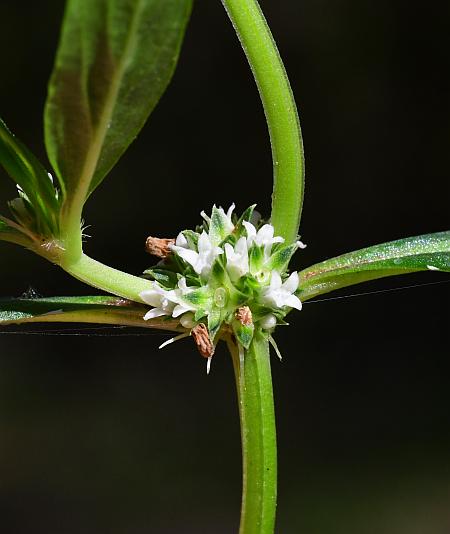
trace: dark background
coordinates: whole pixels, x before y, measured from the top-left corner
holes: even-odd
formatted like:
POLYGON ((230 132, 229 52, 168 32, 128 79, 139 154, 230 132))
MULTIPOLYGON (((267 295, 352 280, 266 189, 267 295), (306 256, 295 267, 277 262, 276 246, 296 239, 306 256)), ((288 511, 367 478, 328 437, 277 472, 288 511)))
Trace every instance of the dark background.
MULTIPOLYGON (((15 534, 237 533, 240 497, 240 455, 239 430, 231 363, 223 348, 215 356, 212 374, 206 378, 204 362, 187 339, 158 353, 163 334, 134 337, 44 337, 20 335, 0 336, 0 532, 15 534)), ((448 335, 448 285, 443 284, 307 305, 277 337, 284 361, 273 360, 280 458, 278 532, 285 534, 448 534, 450 530, 450 409, 448 335)), ((307 186, 301 234, 309 248, 298 253, 296 268, 354 249, 406 236, 444 230, 448 225, 448 181, 450 120, 448 63, 450 6, 445 2, 414 7, 414 3, 388 0, 285 0, 262 2, 287 67, 300 110, 307 161, 307 186)), ((269 214, 271 185, 270 151, 263 114, 246 62, 219 1, 197 0, 175 79, 143 132, 91 200, 84 215, 92 236, 85 249, 98 260, 137 274, 151 263, 142 248, 146 234, 170 236, 199 222, 199 212, 215 202, 227 206, 235 200, 239 210, 256 201, 262 214, 269 214)), ((7 0, 0 3, 1 115, 20 138, 44 160, 41 117, 63 6, 62 1, 16 2, 7 0)), ((11 244, 0 243, 1 265, 0 296, 20 296, 30 285, 41 295, 94 293, 55 267, 11 244)), ((426 273, 349 288, 343 294, 447 280, 441 273, 426 273)), ((13 185, 2 172, 0 187, 1 209, 14 194, 13 185)))

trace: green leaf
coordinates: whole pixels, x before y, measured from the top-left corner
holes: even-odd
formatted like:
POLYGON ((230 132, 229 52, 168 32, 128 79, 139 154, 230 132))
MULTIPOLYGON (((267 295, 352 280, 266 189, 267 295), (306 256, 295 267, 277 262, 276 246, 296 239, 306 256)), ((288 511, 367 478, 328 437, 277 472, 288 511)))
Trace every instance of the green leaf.
POLYGON ((79 322, 109 324, 116 324, 132 326, 147 327, 171 330, 176 330, 179 325, 178 321, 172 321, 156 320, 144 321, 143 316, 148 308, 116 297, 102 296, 89 296, 87 297, 62 297, 27 299, 23 298, 13 299, 0 299, 0 325, 41 322, 79 322))
POLYGON ((190 13, 192 0, 68 0, 54 70, 51 77, 45 111, 45 138, 48 155, 59 179, 67 202, 66 208, 74 219, 80 216, 82 206, 88 196, 99 184, 137 135, 167 86, 175 68, 186 24, 190 13))
POLYGON ((37 159, 10 131, 0 118, 0 163, 14 181, 20 188, 19 193, 22 201, 28 202, 29 208, 33 216, 34 230, 44 235, 58 235, 58 220, 59 204, 57 194, 51 178, 46 170, 37 159))
POLYGON ((0 216, 0 240, 6 241, 18 244, 25 247, 30 248, 33 244, 31 237, 24 232, 26 232, 25 228, 23 232, 17 228, 13 226, 15 223, 7 219, 0 216))
POLYGON ((419 271, 434 270, 450 272, 450 231, 448 231, 408 238, 377 245, 339 256, 314 265, 300 272, 300 284, 297 293, 302 300, 307 300, 316 296, 344 287, 379 278, 419 271))

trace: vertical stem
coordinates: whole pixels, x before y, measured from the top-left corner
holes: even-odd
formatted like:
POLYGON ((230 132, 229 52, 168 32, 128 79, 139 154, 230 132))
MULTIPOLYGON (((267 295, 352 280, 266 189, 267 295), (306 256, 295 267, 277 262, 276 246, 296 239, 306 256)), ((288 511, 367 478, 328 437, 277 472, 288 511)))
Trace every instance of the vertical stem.
POLYGON ((276 235, 284 237, 287 242, 294 242, 297 236, 303 201, 304 179, 304 163, 302 138, 296 105, 285 69, 271 33, 257 0, 222 0, 240 40, 254 75, 263 104, 271 140, 274 175, 271 222, 275 228, 276 235))
POLYGON ((237 388, 240 418, 243 462, 243 483, 240 534, 273 534, 274 530, 276 510, 277 482, 276 430, 268 342, 260 333, 256 335, 249 350, 244 353, 243 348, 240 352, 233 338, 227 342, 233 359, 237 388))

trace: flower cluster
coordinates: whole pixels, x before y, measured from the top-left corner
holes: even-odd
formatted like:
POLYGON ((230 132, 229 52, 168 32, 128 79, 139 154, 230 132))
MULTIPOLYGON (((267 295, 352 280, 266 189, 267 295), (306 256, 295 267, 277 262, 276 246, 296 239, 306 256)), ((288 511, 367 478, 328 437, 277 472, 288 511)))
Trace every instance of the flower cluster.
POLYGON ((205 326, 213 347, 223 328, 234 333, 241 346, 248 349, 256 328, 270 333, 292 308, 300 310, 302 305, 296 294, 299 283, 297 271, 287 275, 289 261, 297 249, 305 246, 299 240, 292 244, 285 244, 282 237, 274 235, 274 228, 269 224, 258 223, 258 218, 253 205, 239 218, 234 216, 234 203, 227 212, 214 206, 210 218, 202 211, 203 225, 195 231, 187 230, 181 232, 175 240, 159 240, 152 250, 164 250, 163 259, 154 267, 145 271, 145 275, 152 280, 152 287, 140 294, 142 300, 153 307, 144 315, 146 320, 158 317, 177 318, 181 326, 189 332, 199 325, 205 326))

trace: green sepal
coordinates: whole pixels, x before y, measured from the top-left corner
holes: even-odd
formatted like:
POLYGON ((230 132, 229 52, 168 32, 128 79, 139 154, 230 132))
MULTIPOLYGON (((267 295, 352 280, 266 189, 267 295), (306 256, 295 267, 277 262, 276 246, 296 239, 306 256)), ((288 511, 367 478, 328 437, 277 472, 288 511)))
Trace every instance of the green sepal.
POLYGON ((264 254, 263 247, 258 246, 254 245, 249 249, 249 267, 251 272, 257 272, 261 270, 263 266, 264 258, 264 254))
POLYGON ((303 301, 334 290, 367 281, 384 277, 434 269, 450 272, 450 231, 445 231, 402 239, 377 245, 342 255, 314 265, 300 272, 300 281, 299 288, 296 293, 303 301))
POLYGON ((211 293, 209 289, 205 286, 198 289, 192 291, 183 296, 182 298, 185 302, 190 304, 201 309, 209 309, 211 301, 211 293))
POLYGON ((239 342, 244 348, 248 350, 252 341, 255 329, 254 324, 248 325, 242 325, 237 319, 233 319, 232 323, 232 327, 234 334, 239 342))
POLYGON ((227 286, 231 285, 231 284, 225 265, 225 261, 222 255, 217 257, 213 264, 211 269, 211 273, 209 278, 211 287, 218 287, 227 286))
POLYGON ((187 240, 189 248, 193 250, 197 250, 199 235, 198 233, 191 230, 185 230, 181 232, 187 240))
POLYGON ((244 232, 246 228, 242 225, 243 221, 250 222, 251 219, 253 215, 254 210, 257 204, 253 204, 246 209, 241 216, 237 221, 235 225, 235 229, 233 233, 235 234, 237 238, 241 237, 243 231, 244 232))
POLYGON ((160 284, 166 288, 170 289, 174 289, 177 285, 178 279, 177 273, 173 271, 162 269, 155 268, 151 268, 144 271, 145 277, 156 281, 160 284))
POLYGON ((211 340, 215 340, 214 339, 216 335, 219 330, 222 323, 222 317, 223 309, 216 307, 218 306, 214 306, 209 310, 208 317, 208 329, 211 340))
POLYGON ((272 254, 270 259, 266 267, 269 270, 275 270, 282 273, 287 269, 290 261, 293 255, 296 251, 298 249, 298 245, 295 243, 287 246, 283 246, 272 254))
POLYGON ((197 322, 199 321, 207 315, 206 310, 200 309, 198 309, 194 314, 194 321, 197 322))
POLYGON ((260 289, 260 284, 253 275, 248 273, 244 275, 236 282, 235 287, 245 298, 247 300, 251 300, 260 289))
POLYGON ((222 209, 218 209, 214 204, 212 211, 209 227, 209 233, 210 239, 213 245, 218 246, 229 234, 229 223, 225 213, 222 209))

